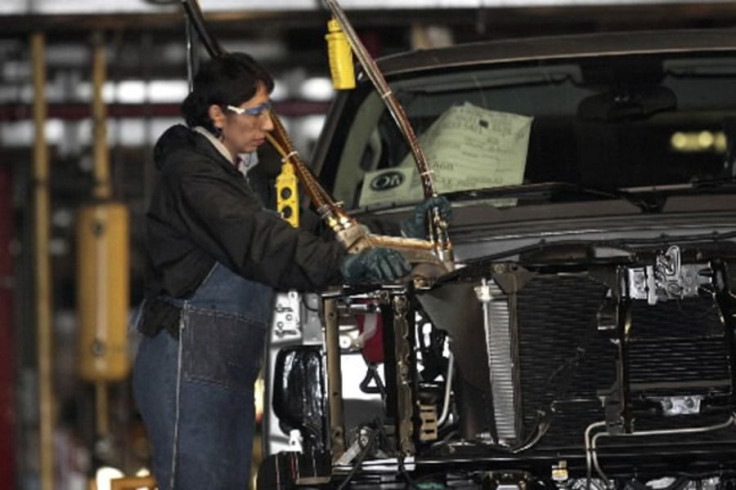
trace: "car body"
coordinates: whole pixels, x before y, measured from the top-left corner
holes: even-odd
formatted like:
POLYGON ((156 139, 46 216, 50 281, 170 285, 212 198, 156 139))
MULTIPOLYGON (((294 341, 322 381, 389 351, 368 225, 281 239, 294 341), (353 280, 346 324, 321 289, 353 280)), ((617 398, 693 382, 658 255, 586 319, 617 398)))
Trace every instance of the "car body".
MULTIPOLYGON (((330 291, 320 295, 280 295, 268 356, 268 401, 264 435, 268 456, 261 469, 259 488, 482 488, 542 486, 564 488, 722 488, 736 479, 736 375, 734 330, 736 307, 736 38, 732 30, 691 30, 593 34, 489 42, 407 53, 379 60, 379 67, 405 111, 427 155, 439 193, 451 200, 454 215, 449 228, 456 267, 430 281, 330 291)), ((407 144, 374 87, 363 76, 355 89, 337 94, 312 160, 324 187, 375 234, 394 235, 423 195, 407 144)))

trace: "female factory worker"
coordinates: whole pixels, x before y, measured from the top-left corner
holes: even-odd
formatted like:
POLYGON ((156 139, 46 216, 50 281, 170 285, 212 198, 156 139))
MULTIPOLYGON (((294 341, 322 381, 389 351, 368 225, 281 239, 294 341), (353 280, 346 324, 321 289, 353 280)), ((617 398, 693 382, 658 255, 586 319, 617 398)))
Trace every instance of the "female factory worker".
POLYGON ((188 128, 180 124, 167 130, 157 143, 153 154, 160 175, 146 217, 147 249, 146 297, 137 327, 144 334, 136 360, 133 383, 135 398, 152 442, 154 471, 160 489, 245 490, 248 484, 254 422, 253 385, 260 367, 265 333, 270 319, 274 289, 317 290, 329 285, 365 281, 391 282, 409 273, 409 265, 397 252, 380 248, 349 257, 340 243, 324 241, 305 231, 293 228, 274 212, 265 210, 250 186, 242 168, 274 128, 269 111, 273 79, 256 61, 244 54, 229 54, 206 63, 194 79, 194 88, 181 106, 188 128))

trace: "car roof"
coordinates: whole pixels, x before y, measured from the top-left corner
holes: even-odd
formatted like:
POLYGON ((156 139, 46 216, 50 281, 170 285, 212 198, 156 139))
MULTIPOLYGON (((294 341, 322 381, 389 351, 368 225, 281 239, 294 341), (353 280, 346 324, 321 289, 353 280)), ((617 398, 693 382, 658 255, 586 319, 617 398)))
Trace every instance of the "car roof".
POLYGON ((381 70, 387 76, 435 69, 488 64, 611 56, 631 54, 641 54, 733 51, 736 55, 736 29, 693 29, 689 30, 673 30, 616 32, 514 39, 455 45, 449 47, 408 52, 383 58, 378 63, 381 70))

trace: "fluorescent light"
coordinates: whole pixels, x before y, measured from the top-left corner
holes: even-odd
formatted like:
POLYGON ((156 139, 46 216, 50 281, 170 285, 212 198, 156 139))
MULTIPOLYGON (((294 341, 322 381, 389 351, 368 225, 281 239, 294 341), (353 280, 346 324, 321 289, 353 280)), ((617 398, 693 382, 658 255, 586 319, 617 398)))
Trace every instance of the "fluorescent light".
POLYGON ((326 77, 316 77, 305 80, 301 88, 301 94, 304 99, 315 101, 328 101, 334 96, 334 89, 331 80, 326 77))
POLYGON ((183 101, 189 93, 188 84, 186 81, 163 80, 155 80, 150 82, 148 89, 148 101, 152 103, 170 103, 172 102, 179 103, 183 101))
POLYGON ((705 152, 725 153, 727 149, 727 140, 725 135, 722 131, 716 132, 706 130, 694 132, 677 132, 673 133, 670 139, 670 146, 674 151, 686 153, 705 152))
POLYGON ((122 81, 117 84, 116 91, 116 102, 123 103, 128 103, 132 104, 137 103, 142 103, 146 101, 147 89, 146 85, 143 81, 135 80, 129 80, 127 81, 122 81))

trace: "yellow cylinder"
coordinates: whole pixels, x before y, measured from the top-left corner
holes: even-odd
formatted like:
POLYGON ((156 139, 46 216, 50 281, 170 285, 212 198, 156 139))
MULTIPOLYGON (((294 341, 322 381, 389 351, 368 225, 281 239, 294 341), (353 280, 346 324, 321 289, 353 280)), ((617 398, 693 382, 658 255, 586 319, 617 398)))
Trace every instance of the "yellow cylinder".
POLYGON ((78 371, 81 378, 90 381, 119 381, 128 376, 130 369, 127 334, 127 322, 129 303, 129 212, 122 203, 107 202, 81 206, 77 217, 77 307, 79 323, 78 352, 78 371))
POLYGON ((333 86, 336 90, 351 89, 355 88, 355 79, 353 59, 350 45, 345 34, 341 29, 337 20, 332 19, 328 21, 328 34, 324 37, 327 41, 329 63, 333 86))

